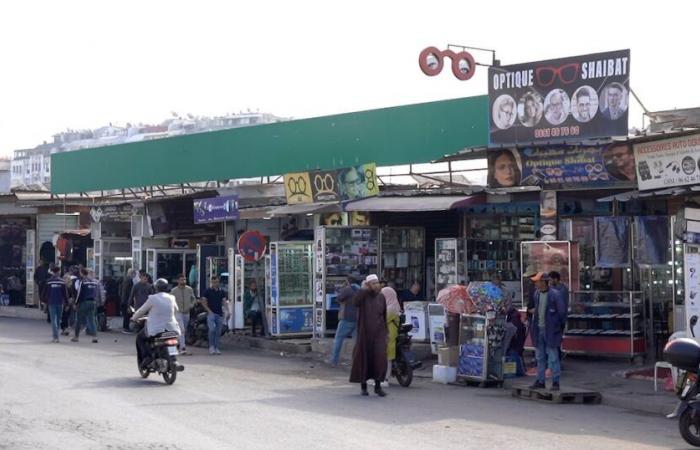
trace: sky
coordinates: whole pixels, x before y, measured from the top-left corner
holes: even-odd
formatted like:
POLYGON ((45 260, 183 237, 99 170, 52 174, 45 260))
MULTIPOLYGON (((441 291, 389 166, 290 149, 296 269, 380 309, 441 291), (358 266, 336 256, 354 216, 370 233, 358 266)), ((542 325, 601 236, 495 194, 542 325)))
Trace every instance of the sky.
MULTIPOLYGON (((694 84, 700 72, 697 27, 700 3, 668 0, 650 7, 627 2, 599 1, 574 2, 552 1, 362 1, 198 1, 160 0, 40 1, 0 2, 0 155, 9 155, 14 149, 35 147, 59 131, 130 123, 159 123, 175 112, 180 114, 213 115, 252 109, 287 117, 302 118, 487 94, 487 67, 479 67, 471 81, 457 81, 448 69, 435 77, 427 77, 418 68, 418 54, 424 47, 456 44, 495 49, 503 65, 631 48, 631 87, 650 111, 700 106, 700 92, 694 84)), ((630 126, 642 126, 642 107, 631 101, 630 126)), ((490 63, 491 53, 474 52, 477 62, 490 63)))

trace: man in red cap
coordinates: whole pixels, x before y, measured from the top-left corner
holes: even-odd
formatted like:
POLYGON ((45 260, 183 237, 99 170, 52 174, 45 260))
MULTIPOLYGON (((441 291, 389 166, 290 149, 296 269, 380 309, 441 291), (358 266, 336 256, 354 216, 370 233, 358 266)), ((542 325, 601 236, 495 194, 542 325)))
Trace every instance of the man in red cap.
POLYGON ((566 306, 560 292, 549 287, 549 275, 543 272, 539 272, 530 279, 536 284, 536 289, 528 306, 528 311, 530 315, 530 323, 531 337, 536 350, 537 368, 537 379, 530 389, 545 389, 545 372, 548 364, 552 374, 552 382, 551 391, 558 391, 560 387, 560 376, 561 372, 559 354, 563 333, 563 326, 566 319, 566 306))

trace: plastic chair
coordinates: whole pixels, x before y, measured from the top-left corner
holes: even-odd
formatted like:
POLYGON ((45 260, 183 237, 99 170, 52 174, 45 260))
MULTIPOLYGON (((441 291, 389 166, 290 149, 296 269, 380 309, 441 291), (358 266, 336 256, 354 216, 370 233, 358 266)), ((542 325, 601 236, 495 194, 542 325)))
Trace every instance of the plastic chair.
MULTIPOLYGON (((654 391, 658 393, 658 368, 668 368, 671 372, 674 387, 676 385, 678 376, 678 369, 673 366, 669 363, 665 361, 657 361, 654 366, 654 391)), ((687 334, 684 330, 675 332, 669 337, 668 342, 670 342, 679 338, 683 338, 687 336, 687 334)))

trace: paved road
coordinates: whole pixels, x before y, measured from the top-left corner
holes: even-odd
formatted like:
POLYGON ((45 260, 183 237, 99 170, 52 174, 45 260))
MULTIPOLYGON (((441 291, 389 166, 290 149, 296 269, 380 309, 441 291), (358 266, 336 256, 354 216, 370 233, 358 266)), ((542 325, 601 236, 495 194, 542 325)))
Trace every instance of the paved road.
POLYGON ((603 406, 547 405, 512 398, 499 390, 436 385, 423 378, 408 389, 391 386, 387 399, 359 397, 359 387, 347 383, 347 370, 329 368, 306 359, 223 347, 224 355, 215 358, 196 348, 195 355, 181 358, 186 368, 173 386, 165 386, 160 378, 140 379, 136 369, 132 337, 114 333, 102 333, 99 345, 90 342, 50 344, 48 324, 38 321, 0 318, 0 448, 16 449, 65 448, 184 448, 323 448, 382 449, 431 448, 608 448, 613 449, 684 448, 675 423, 659 417, 635 414, 603 406))

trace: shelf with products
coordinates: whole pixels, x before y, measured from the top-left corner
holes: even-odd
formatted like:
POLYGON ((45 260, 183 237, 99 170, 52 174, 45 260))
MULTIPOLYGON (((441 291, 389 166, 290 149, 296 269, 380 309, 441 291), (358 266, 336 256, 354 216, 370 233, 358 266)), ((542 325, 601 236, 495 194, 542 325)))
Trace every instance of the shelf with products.
POLYGON ((414 281, 422 283, 424 276, 425 230, 420 227, 391 227, 380 229, 380 244, 382 257, 381 262, 380 278, 393 282, 397 290, 409 289, 414 281))
POLYGON ((446 287, 467 282, 465 268, 466 264, 465 257, 465 240, 457 238, 436 238, 435 243, 435 294, 446 287))
POLYGON ((564 336, 563 348, 566 352, 574 353, 634 357, 645 353, 646 349, 645 307, 644 298, 641 292, 631 291, 578 291, 571 294, 566 330, 564 336))
POLYGON ((313 246, 312 242, 274 242, 270 244, 270 254, 267 266, 267 279, 269 283, 269 293, 266 297, 266 308, 270 322, 271 335, 276 336, 291 336, 310 335, 312 331, 313 319, 313 246))

